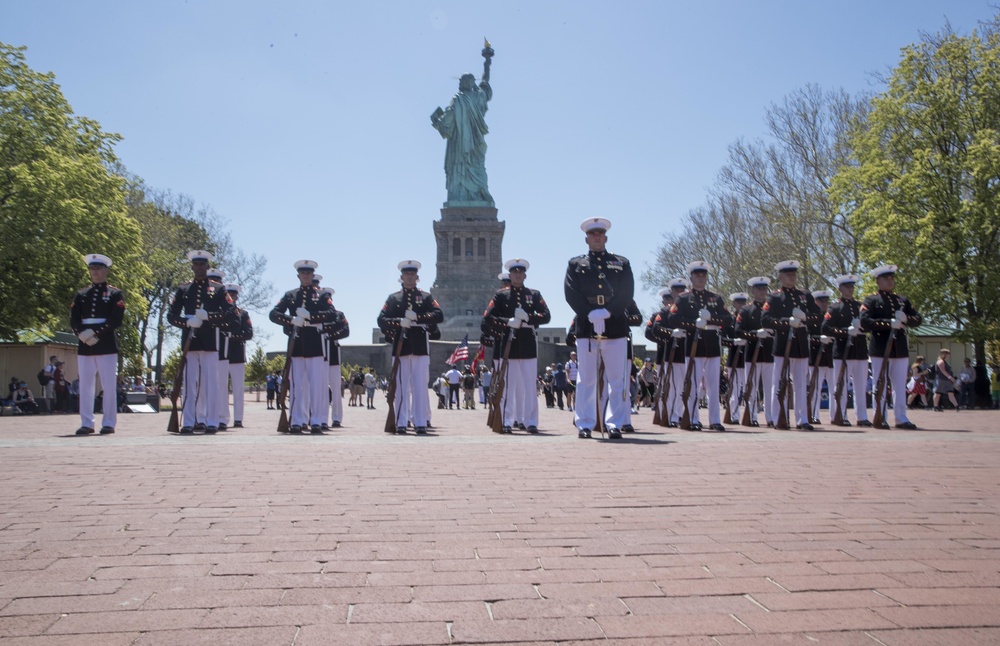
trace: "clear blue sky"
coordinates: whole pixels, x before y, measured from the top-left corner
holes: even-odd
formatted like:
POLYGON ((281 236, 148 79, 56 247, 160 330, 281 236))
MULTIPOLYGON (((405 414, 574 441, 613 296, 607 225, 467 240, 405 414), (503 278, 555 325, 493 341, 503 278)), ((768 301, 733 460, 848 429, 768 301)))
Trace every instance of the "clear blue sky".
MULTIPOLYGON (((586 250, 578 224, 586 216, 610 217, 609 249, 632 259, 637 274, 651 262, 662 233, 671 230, 690 209, 700 206, 734 139, 762 135, 764 108, 809 83, 854 92, 879 88, 872 75, 895 65, 902 47, 950 22, 962 34, 995 13, 987 1, 950 0, 617 2, 571 1, 496 2, 146 1, 0 0, 0 41, 28 47, 27 61, 37 71, 53 71, 73 109, 125 137, 116 150, 124 164, 154 187, 188 195, 230 220, 237 245, 268 257, 268 276, 278 294, 296 285, 293 260, 314 258, 355 332, 347 342, 366 343, 386 294, 398 288, 396 262, 409 257, 423 261, 421 287, 433 285, 436 248, 431 225, 446 197, 443 168, 445 143, 429 123, 431 111, 448 105, 463 72, 481 73, 483 36, 494 46, 487 161, 491 191, 506 225, 504 256, 529 259, 528 285, 540 290, 553 310, 553 324, 569 324, 572 314, 561 295, 566 259, 586 250)), ((259 313, 256 327, 272 330, 266 350, 282 350, 284 337, 259 313)), ((658 299, 644 292, 636 298, 645 311, 658 299)))

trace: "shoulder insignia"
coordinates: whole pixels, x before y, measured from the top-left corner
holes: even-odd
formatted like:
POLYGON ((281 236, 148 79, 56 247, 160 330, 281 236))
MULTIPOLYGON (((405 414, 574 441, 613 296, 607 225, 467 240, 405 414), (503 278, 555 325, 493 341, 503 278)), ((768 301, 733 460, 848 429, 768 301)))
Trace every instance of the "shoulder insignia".
POLYGON ((116 301, 116 305, 120 308, 125 310, 126 305, 123 299, 116 301))
POLYGON ((228 292, 226 292, 225 299, 226 297, 226 302, 229 304, 233 304, 234 302, 228 292))
POLYGON ((436 299, 432 299, 432 305, 435 307, 440 307, 436 299))
POLYGON ((824 319, 827 320, 832 319, 832 315, 829 311, 824 315, 824 319))
POLYGON ((767 303, 766 301, 762 307, 762 311, 769 311, 770 307, 770 305, 769 300, 767 303))
POLYGON ((860 307, 860 311, 868 311, 868 309, 867 305, 863 304, 860 307))
POLYGON ((675 304, 671 306, 670 312, 673 314, 677 313, 678 309, 676 304, 675 304))

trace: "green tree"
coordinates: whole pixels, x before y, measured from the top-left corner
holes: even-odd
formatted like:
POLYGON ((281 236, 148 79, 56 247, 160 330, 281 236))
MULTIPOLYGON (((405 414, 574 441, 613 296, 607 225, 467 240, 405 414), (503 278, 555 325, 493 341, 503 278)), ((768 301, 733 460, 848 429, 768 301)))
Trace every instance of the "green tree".
POLYGON ((0 43, 0 226, 4 233, 0 240, 0 337, 13 338, 19 330, 34 329, 45 335, 68 326, 68 307, 74 292, 89 281, 82 257, 88 253, 104 253, 114 260, 109 280, 125 292, 128 309, 120 334, 124 350, 137 350, 136 322, 146 317, 139 293, 150 275, 143 261, 140 229, 128 216, 125 206, 123 179, 111 170, 116 162, 113 147, 120 137, 103 131, 96 121, 75 115, 51 73, 36 73, 25 63, 24 49, 0 43))
POLYGON ((263 383, 268 373, 268 364, 265 352, 261 346, 257 345, 246 364, 245 369, 246 379, 251 382, 256 382, 263 383))
POLYGON ((967 36, 956 35, 947 24, 941 33, 923 36, 920 42, 903 48, 901 59, 886 80, 888 89, 873 99, 870 115, 852 133, 853 160, 835 178, 831 194, 847 212, 858 237, 861 257, 869 266, 889 262, 899 265, 898 285, 930 319, 951 322, 960 328, 959 339, 974 342, 977 362, 985 362, 985 341, 1000 338, 1000 200, 1000 37, 993 27, 967 36))

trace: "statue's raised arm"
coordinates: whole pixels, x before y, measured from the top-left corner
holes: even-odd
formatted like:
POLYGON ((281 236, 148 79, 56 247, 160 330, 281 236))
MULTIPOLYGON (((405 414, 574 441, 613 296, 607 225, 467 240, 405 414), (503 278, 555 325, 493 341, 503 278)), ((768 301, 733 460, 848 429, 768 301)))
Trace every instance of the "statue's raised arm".
POLYGON ((454 96, 448 108, 443 110, 439 106, 431 116, 432 125, 447 142, 444 166, 448 195, 445 207, 479 206, 495 206, 488 188, 488 181, 485 165, 486 144, 485 135, 489 132, 484 117, 493 94, 489 81, 491 60, 494 52, 487 40, 482 53, 485 60, 482 80, 477 88, 474 75, 466 74, 460 78, 459 93, 454 96))

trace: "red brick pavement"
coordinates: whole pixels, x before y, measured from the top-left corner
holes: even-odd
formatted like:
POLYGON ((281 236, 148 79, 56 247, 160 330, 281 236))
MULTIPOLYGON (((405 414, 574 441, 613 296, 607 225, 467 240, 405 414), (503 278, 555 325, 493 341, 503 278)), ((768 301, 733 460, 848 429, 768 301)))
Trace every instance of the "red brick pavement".
POLYGON ((568 412, 542 409, 542 435, 500 436, 487 431, 484 411, 434 411, 435 431, 429 437, 384 435, 384 411, 346 407, 346 425, 321 437, 277 435, 277 413, 251 402, 245 428, 212 436, 183 437, 166 434, 167 415, 122 415, 115 436, 75 437, 76 417, 0 418, 0 643, 13 645, 238 644, 664 644, 730 646, 785 644, 941 645, 1000 644, 1000 412, 912 413, 922 431, 871 431, 690 433, 651 427, 648 410, 636 417, 637 433, 619 442, 576 439, 568 412))

